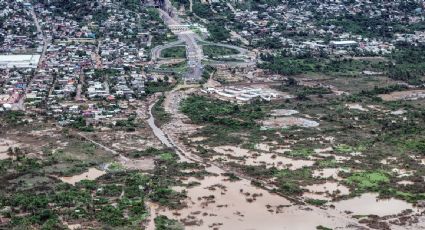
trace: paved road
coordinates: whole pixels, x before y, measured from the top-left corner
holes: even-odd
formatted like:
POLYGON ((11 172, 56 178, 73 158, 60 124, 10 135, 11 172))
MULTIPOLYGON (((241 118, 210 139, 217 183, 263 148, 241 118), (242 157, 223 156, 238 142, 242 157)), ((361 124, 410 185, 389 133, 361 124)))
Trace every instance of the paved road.
MULTIPOLYGON (((43 32, 40 25, 36 14, 33 7, 32 6, 29 12, 30 13, 36 27, 37 33, 42 36, 43 42, 43 46, 42 53, 41 53, 37 69, 37 71, 42 67, 42 63, 44 62, 46 50, 49 42, 43 32)), ((16 105, 14 109, 19 110, 25 110, 25 107, 24 102, 26 98, 26 94, 27 94, 33 81, 36 76, 33 76, 27 84, 27 87, 25 88, 25 92, 16 105)))
POLYGON ((47 50, 48 43, 47 39, 42 30, 40 25, 36 14, 33 7, 32 6, 30 12, 33 19, 36 27, 37 33, 41 35, 43 40, 43 47, 39 62, 39 66, 41 65, 44 59, 46 50, 47 50))
MULTIPOLYGON (((231 62, 208 60, 213 65, 219 66, 240 67, 251 67, 256 65, 256 63, 250 55, 248 50, 237 46, 226 44, 204 41, 199 35, 189 30, 183 31, 174 30, 173 32, 178 36, 178 41, 155 47, 151 51, 152 60, 156 62, 160 59, 160 54, 164 49, 180 45, 185 42, 186 48, 186 53, 189 69, 185 75, 185 79, 191 81, 198 81, 202 79, 203 66, 202 61, 204 57, 202 45, 213 45, 237 50, 239 54, 232 55, 218 56, 215 58, 233 58, 247 60, 244 62, 231 62)), ((171 29, 177 26, 183 25, 177 15, 177 12, 173 6, 172 9, 167 8, 158 10, 165 24, 169 26, 171 29)), ((165 6, 169 6, 166 2, 165 6)))
MULTIPOLYGON (((198 43, 197 36, 194 32, 190 31, 182 31, 174 30, 173 32, 176 34, 179 40, 185 43, 186 47, 186 55, 187 57, 189 70, 185 75, 185 80, 192 81, 198 81, 202 79, 203 66, 201 62, 203 57, 203 52, 202 48, 198 43)), ((165 0, 163 9, 158 10, 162 19, 163 19, 165 24, 169 27, 183 25, 182 21, 178 16, 177 10, 172 5, 169 0, 165 0)), ((154 54, 151 56, 158 56, 158 54, 154 54)), ((153 51, 158 52, 158 48, 153 51)))
POLYGON ((240 54, 220 56, 214 58, 233 58, 246 60, 243 62, 232 62, 208 60, 212 65, 234 67, 252 67, 256 65, 255 56, 251 55, 247 49, 232 45, 205 41, 197 34, 189 30, 179 30, 174 28, 184 25, 183 20, 178 17, 178 13, 174 6, 173 7, 169 0, 165 0, 163 8, 158 10, 160 15, 164 22, 177 36, 179 40, 178 41, 155 47, 151 51, 151 57, 154 62, 157 62, 160 58, 161 51, 167 48, 179 45, 183 42, 186 46, 186 54, 189 68, 185 76, 185 80, 194 81, 199 81, 202 79, 203 67, 202 61, 204 57, 202 45, 211 45, 224 47, 237 50, 240 54))

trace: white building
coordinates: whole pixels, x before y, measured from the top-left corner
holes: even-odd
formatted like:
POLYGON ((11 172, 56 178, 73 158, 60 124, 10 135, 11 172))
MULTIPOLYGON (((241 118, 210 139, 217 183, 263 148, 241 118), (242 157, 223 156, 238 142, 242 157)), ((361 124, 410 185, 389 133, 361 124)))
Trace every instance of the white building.
POLYGON ((41 55, 0 55, 0 69, 15 68, 13 67, 20 68, 37 68, 39 62, 40 56, 41 55))

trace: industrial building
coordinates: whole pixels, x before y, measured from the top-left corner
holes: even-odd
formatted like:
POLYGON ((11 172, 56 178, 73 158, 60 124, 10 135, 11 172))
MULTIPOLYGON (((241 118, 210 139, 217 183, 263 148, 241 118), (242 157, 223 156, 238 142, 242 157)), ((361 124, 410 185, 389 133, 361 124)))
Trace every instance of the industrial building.
POLYGON ((0 55, 0 69, 21 68, 37 68, 39 62, 40 56, 41 55, 0 55))

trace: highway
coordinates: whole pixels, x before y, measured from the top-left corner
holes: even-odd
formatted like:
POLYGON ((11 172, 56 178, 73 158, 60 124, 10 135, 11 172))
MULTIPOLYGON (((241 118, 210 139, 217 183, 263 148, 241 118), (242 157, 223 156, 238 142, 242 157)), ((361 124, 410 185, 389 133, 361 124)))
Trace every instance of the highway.
MULTIPOLYGON (((181 40, 186 46, 186 54, 188 63, 189 71, 184 75, 185 81, 198 81, 202 79, 203 65, 202 66, 203 53, 202 46, 199 45, 197 41, 197 35, 193 32, 189 30, 173 30, 172 27, 183 25, 181 20, 178 16, 177 11, 172 5, 169 0, 166 0, 164 3, 163 9, 158 9, 160 15, 164 22, 173 32, 178 38, 180 42, 181 40)), ((167 47, 167 44, 159 48, 155 47, 152 53, 152 57, 159 57, 159 54, 154 52, 159 52, 164 49, 164 46, 167 47)))
POLYGON ((178 41, 154 47, 151 51, 151 60, 156 63, 161 59, 160 55, 162 50, 184 44, 186 47, 186 54, 188 65, 188 70, 184 77, 186 81, 201 81, 203 70, 202 60, 205 60, 212 65, 218 66, 239 67, 252 67, 256 65, 255 56, 246 49, 233 45, 204 41, 199 35, 185 27, 186 26, 182 19, 178 15, 176 8, 171 4, 169 0, 165 0, 162 8, 158 9, 160 15, 164 22, 178 38, 178 41), (232 61, 234 62, 225 61, 209 60, 204 57, 202 45, 211 45, 224 47, 237 50, 238 54, 213 57, 216 58, 243 59, 245 62, 240 62, 232 61))

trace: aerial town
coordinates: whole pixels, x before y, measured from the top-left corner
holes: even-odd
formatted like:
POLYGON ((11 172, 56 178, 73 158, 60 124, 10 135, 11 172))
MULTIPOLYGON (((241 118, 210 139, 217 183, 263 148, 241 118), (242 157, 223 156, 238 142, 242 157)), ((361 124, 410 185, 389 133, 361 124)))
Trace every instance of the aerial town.
POLYGON ((0 0, 0 229, 127 229, 168 230, 193 229, 229 230, 242 229, 271 230, 324 230, 341 229, 416 230, 425 229, 425 0, 417 0, 136 0, 0 0))

